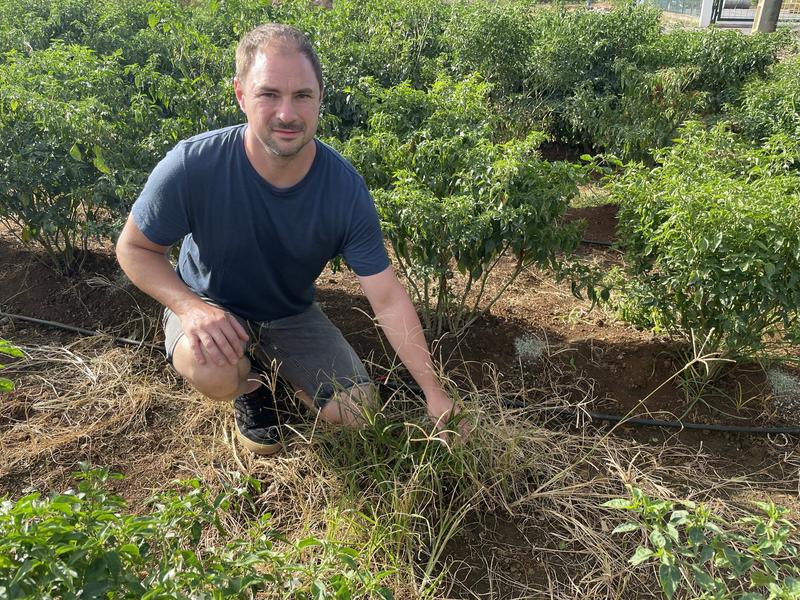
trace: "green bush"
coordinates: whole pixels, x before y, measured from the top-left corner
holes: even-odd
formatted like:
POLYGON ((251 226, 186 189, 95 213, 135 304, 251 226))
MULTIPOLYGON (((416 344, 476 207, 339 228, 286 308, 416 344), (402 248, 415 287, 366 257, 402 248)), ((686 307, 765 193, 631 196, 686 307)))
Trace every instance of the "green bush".
POLYGON ((772 135, 782 133, 791 137, 800 138, 800 55, 790 58, 774 66, 767 78, 752 80, 743 88, 738 106, 728 106, 728 111, 737 129, 755 141, 759 141, 772 135))
POLYGON ((447 58, 444 66, 448 67, 454 76, 462 78, 478 72, 493 84, 493 91, 496 97, 526 92, 526 78, 532 69, 531 54, 539 41, 532 16, 533 8, 527 0, 510 0, 500 3, 487 0, 454 3, 454 9, 442 37, 447 45, 447 58))
POLYGON ((45 251, 52 264, 61 270, 69 270, 79 262, 90 238, 112 232, 120 215, 118 187, 125 184, 126 149, 130 147, 125 126, 119 123, 118 107, 123 105, 124 78, 118 56, 100 57, 82 46, 54 44, 50 48, 27 55, 12 52, 0 68, 0 86, 4 91, 0 104, 0 220, 16 225, 24 242, 36 241, 45 251))
POLYGON ((580 131, 591 141, 591 145, 627 159, 648 157, 654 149, 670 145, 682 123, 689 117, 698 113, 705 104, 705 94, 690 91, 692 85, 697 76, 697 69, 679 67, 646 71, 627 59, 618 59, 614 64, 619 83, 619 89, 609 93, 596 88, 597 84, 590 81, 578 84, 572 97, 565 102, 564 117, 574 131, 580 131))
POLYGON ((702 30, 690 29, 675 29, 660 36, 650 44, 639 49, 638 64, 648 70, 666 67, 691 67, 697 70, 690 90, 703 92, 706 96, 705 112, 718 112, 723 104, 737 98, 744 83, 752 76, 765 74, 769 66, 777 62, 778 51, 788 47, 792 41, 791 35, 786 31, 771 34, 759 33, 752 35, 745 35, 737 31, 711 28, 702 30))
POLYGON ((556 266, 558 252, 574 250, 579 240, 578 226, 559 223, 572 196, 576 194, 577 169, 572 164, 542 161, 536 150, 545 136, 535 132, 524 139, 502 143, 492 139, 496 120, 488 106, 490 87, 477 76, 458 82, 442 75, 426 93, 404 84, 386 90, 365 82, 369 92, 363 101, 371 107, 367 131, 353 134, 340 148, 367 178, 377 205, 385 235, 390 239, 400 270, 404 274, 421 309, 425 326, 434 333, 463 330, 480 312, 487 311, 527 264, 556 266), (497 295, 485 298, 486 282, 504 254, 516 258, 515 268, 504 276, 497 295))
POLYGON ((626 277, 620 284, 625 318, 678 335, 693 335, 700 341, 706 341, 705 351, 733 359, 756 356, 784 339, 800 319, 800 183, 800 176, 790 169, 791 147, 797 148, 796 141, 776 137, 763 147, 753 147, 720 124, 708 132, 696 123, 688 125, 674 147, 656 153, 658 167, 651 169, 641 164, 631 165, 623 176, 611 183, 611 198, 620 203, 618 234, 626 253, 626 277))
POLYGON ((650 498, 635 486, 629 486, 630 497, 611 500, 602 506, 628 511, 639 520, 628 521, 616 527, 614 533, 640 532, 644 539, 628 562, 634 566, 655 561, 658 565, 657 574, 664 595, 670 599, 682 588, 688 597, 727 600, 787 600, 800 597, 800 549, 792 539, 797 527, 787 518, 789 511, 770 502, 756 502, 758 512, 730 523, 713 513, 707 506, 689 501, 675 502, 650 498))
POLYGON ((334 2, 332 10, 316 7, 310 11, 306 0, 294 1, 296 9, 290 22, 307 33, 314 44, 323 65, 326 88, 323 111, 327 118, 328 132, 344 139, 352 127, 364 125, 368 114, 352 92, 362 78, 370 78, 386 88, 408 81, 413 87, 426 87, 434 80, 436 73, 435 58, 441 55, 442 31, 451 8, 449 4, 436 0, 342 0, 334 2))
POLYGON ((77 489, 45 498, 34 492, 14 502, 6 499, 0 505, 0 596, 10 599, 71 598, 245 598, 260 590, 271 598, 391 598, 391 593, 379 584, 382 575, 373 575, 357 564, 358 552, 335 542, 308 538, 292 544, 269 526, 269 515, 255 520, 244 537, 232 540, 221 519, 245 508, 251 509, 247 487, 229 488, 213 497, 198 480, 179 482, 183 491, 165 491, 150 499, 151 513, 138 515, 127 514, 124 500, 108 490, 110 480, 122 478, 103 469, 91 469, 84 465, 77 475, 77 489))
POLYGON ((23 241, 37 244, 45 251, 46 261, 62 272, 79 269, 90 238, 113 238, 152 167, 178 140, 214 127, 228 125, 241 119, 230 85, 231 48, 218 47, 194 28, 187 12, 178 6, 150 3, 145 12, 131 3, 97 3, 88 8, 66 0, 49 4, 50 15, 39 15, 45 32, 60 37, 43 49, 9 50, 0 64, 0 84, 4 90, 0 109, 0 219, 13 225, 23 241), (129 62, 146 56, 145 63, 129 62))
POLYGON ((582 10, 568 11, 560 7, 538 11, 533 14, 536 42, 531 53, 527 84, 529 92, 548 114, 544 118, 554 136, 563 141, 582 145, 588 148, 597 145, 588 131, 567 114, 571 99, 587 84, 596 95, 603 96, 620 93, 620 83, 616 64, 619 59, 633 56, 636 47, 656 40, 660 30, 660 12, 647 4, 620 6, 608 13, 582 10))

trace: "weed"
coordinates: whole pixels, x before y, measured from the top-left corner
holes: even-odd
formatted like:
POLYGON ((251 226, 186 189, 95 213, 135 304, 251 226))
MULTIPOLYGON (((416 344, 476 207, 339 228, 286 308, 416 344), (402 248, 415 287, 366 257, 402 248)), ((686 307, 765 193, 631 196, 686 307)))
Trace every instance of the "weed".
POLYGON ((645 544, 638 546, 628 562, 634 566, 653 560, 658 562, 658 576, 663 593, 670 599, 683 585, 692 597, 723 599, 772 600, 796 598, 800 595, 800 553, 791 536, 797 527, 786 518, 788 510, 769 502, 756 502, 759 513, 728 523, 704 505, 685 500, 680 502, 652 499, 635 486, 628 486, 630 498, 609 500, 602 506, 629 511, 638 517, 639 521, 628 521, 616 527, 614 533, 642 532, 646 538, 645 544))
MULTIPOLYGON (((22 357, 23 355, 21 351, 6 340, 0 339, 0 354, 4 354, 13 357, 22 357)), ((9 391, 13 389, 14 385, 12 381, 4 377, 0 377, 0 392, 9 391)), ((0 369, 2 369, 4 365, 0 364, 0 369)))

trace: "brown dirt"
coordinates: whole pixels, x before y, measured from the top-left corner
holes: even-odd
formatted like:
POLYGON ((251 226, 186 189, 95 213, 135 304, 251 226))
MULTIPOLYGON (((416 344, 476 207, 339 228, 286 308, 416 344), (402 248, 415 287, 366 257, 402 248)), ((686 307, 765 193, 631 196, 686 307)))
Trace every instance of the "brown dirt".
MULTIPOLYGON (((715 397, 691 405, 673 377, 685 360, 686 345, 631 328, 571 295, 568 286, 555 284, 546 274, 528 268, 502 299, 459 340, 446 337, 433 343, 433 352, 455 380, 487 381, 490 369, 501 381, 520 387, 555 386, 574 403, 583 402, 589 411, 624 414, 633 409, 637 415, 663 419, 685 418, 700 423, 764 424, 771 422, 769 395, 763 370, 750 365, 728 373, 715 397), (546 351, 559 377, 541 382, 539 363, 519 356, 515 348, 516 341, 535 338, 546 343, 546 351), (737 412, 731 396, 748 402, 737 412)), ((19 314, 148 341, 160 341, 159 306, 134 288, 119 270, 110 248, 98 248, 88 255, 82 279, 69 279, 46 268, 35 253, 23 247, 7 232, 0 232, 0 311, 19 314)), ((701 431, 622 427, 615 433, 658 446, 668 438, 709 454, 721 472, 732 478, 757 473, 762 481, 786 482, 786 501, 795 503, 788 491, 797 476, 784 462, 788 447, 795 447, 798 438, 751 436, 701 431)), ((318 301, 363 357, 380 367, 390 363, 354 277, 348 272, 326 272, 320 277, 318 301)), ((449 559, 461 561, 472 575, 466 576, 467 586, 481 592, 480 565, 531 546, 526 532, 500 519, 490 531, 467 528, 460 541, 452 546, 449 559)), ((157 424, 169 415, 151 415, 154 426, 139 448, 131 448, 127 459, 108 466, 127 474, 131 496, 144 496, 143 489, 153 488, 175 476, 174 467, 151 460, 165 440, 159 439, 157 424)), ((76 334, 0 318, 0 336, 18 343, 64 344, 75 339, 76 334)), ((587 219, 586 239, 613 241, 617 207, 603 206, 571 210, 569 217, 587 219)), ((620 263, 620 254, 614 249, 589 244, 580 250, 586 258, 605 264, 620 263)), ((542 566, 529 560, 509 568, 514 577, 542 581, 542 566)), ((25 489, 24 480, 0 479, 0 494, 25 489)), ((42 460, 31 469, 45 470, 57 467, 42 460)), ((513 581, 505 591, 494 597, 514 597, 513 581)), ((63 474, 75 466, 59 466, 63 474)))

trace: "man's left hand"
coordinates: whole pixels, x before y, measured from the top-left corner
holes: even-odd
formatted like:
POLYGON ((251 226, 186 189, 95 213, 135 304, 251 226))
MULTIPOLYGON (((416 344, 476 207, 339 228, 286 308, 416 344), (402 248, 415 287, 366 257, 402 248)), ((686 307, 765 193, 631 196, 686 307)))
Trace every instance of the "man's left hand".
MULTIPOLYGON (((460 409, 454 399, 450 397, 440 388, 430 391, 425 394, 427 403, 427 412, 434 424, 435 429, 444 440, 448 441, 447 427, 452 418, 456 417, 460 414, 460 409)), ((458 421, 458 430, 455 435, 462 441, 466 439, 470 431, 468 421, 462 417, 458 421)))

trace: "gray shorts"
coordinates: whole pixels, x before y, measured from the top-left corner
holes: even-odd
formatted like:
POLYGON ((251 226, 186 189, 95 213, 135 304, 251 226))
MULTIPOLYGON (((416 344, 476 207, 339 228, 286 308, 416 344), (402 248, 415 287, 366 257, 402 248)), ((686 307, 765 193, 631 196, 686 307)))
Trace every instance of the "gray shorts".
MULTIPOLYGON (((322 408, 337 391, 372 382, 364 365, 340 331, 315 303, 305 312, 292 316, 265 322, 248 321, 234 314, 249 335, 248 352, 266 369, 276 368, 279 375, 297 390, 302 390, 310 396, 318 408, 322 408)), ((163 320, 167 357, 171 362, 174 349, 184 333, 178 317, 169 309, 165 309, 163 320)), ((206 299, 209 304, 218 305, 206 299)))

